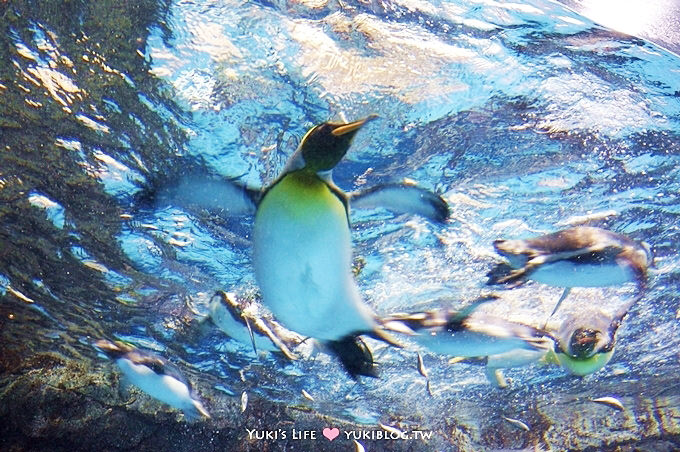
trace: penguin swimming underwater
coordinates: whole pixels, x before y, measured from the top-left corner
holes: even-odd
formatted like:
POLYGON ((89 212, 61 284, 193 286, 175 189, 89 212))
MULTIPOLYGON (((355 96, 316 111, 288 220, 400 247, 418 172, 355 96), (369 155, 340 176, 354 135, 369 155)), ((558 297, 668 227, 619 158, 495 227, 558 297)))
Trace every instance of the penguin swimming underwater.
POLYGON ((533 350, 520 348, 482 358, 481 363, 485 365, 487 379, 501 388, 506 386, 502 373, 502 369, 514 367, 521 367, 539 362, 558 365, 572 375, 583 376, 593 373, 604 367, 612 359, 616 341, 616 333, 626 315, 637 300, 637 297, 624 305, 613 314, 609 314, 602 311, 571 313, 565 316, 557 331, 542 330, 544 342, 541 346, 533 350))
POLYGON ((524 240, 496 240, 493 245, 497 252, 508 259, 511 269, 507 272, 507 265, 501 264, 489 273, 489 284, 522 283, 528 279, 546 284, 565 288, 551 315, 555 313, 568 294, 572 287, 600 287, 617 285, 632 281, 636 283, 640 294, 646 288, 647 270, 653 259, 649 245, 644 242, 638 243, 625 236, 601 228, 586 226, 577 226, 550 234, 524 240))
POLYGON ((236 181, 202 177, 191 174, 179 179, 174 187, 165 190, 165 195, 176 203, 236 215, 254 212, 255 218, 252 236, 254 270, 257 284, 260 289, 263 304, 285 328, 318 340, 338 356, 350 376, 365 375, 376 376, 369 347, 358 337, 364 334, 393 343, 368 306, 364 303, 351 271, 352 265, 349 207, 368 208, 379 206, 396 212, 417 214, 436 222, 444 222, 449 216, 449 207, 440 196, 410 183, 380 185, 368 190, 345 193, 332 182, 332 170, 346 154, 356 133, 375 116, 348 123, 325 122, 309 130, 279 176, 273 183, 261 190, 240 186, 236 181))
POLYGON ((400 212, 418 213, 436 221, 444 221, 448 216, 448 206, 441 198, 428 191, 412 186, 391 184, 348 196, 332 182, 332 170, 346 154, 357 131, 374 117, 348 123, 323 123, 308 131, 282 173, 262 194, 257 208, 253 234, 255 275, 265 304, 282 324, 296 332, 323 341, 340 358, 350 375, 375 376, 370 350, 358 336, 364 334, 393 343, 388 337, 372 311, 363 301, 351 271, 352 253, 349 220, 349 204, 353 201, 372 205, 381 204, 400 212))
POLYGON ((462 310, 456 311, 444 309, 410 314, 400 313, 383 318, 383 324, 388 325, 395 321, 409 328, 411 338, 418 344, 435 353, 452 356, 463 362, 484 363, 487 379, 498 387, 507 387, 501 369, 506 368, 524 366, 539 360, 548 353, 553 341, 541 330, 530 326, 474 311, 482 304, 499 298, 493 295, 480 298, 462 310))
POLYGON ((616 341, 616 333, 622 322, 637 299, 628 302, 613 314, 608 314, 602 311, 588 312, 584 311, 574 314, 567 315, 556 333, 547 333, 553 338, 555 345, 553 350, 559 364, 571 374, 581 376, 591 374, 604 367, 611 359, 613 355, 616 341))
POLYGON ((445 309, 408 314, 394 314, 381 320, 387 324, 396 320, 405 325, 413 331, 412 339, 420 345, 436 353, 458 357, 485 357, 518 350, 540 351, 547 350, 546 334, 537 328, 485 314, 475 312, 480 305, 498 298, 494 297, 483 297, 461 311, 456 311, 445 309))
POLYGON ((188 420, 195 420, 203 416, 210 419, 209 414, 200 401, 194 397, 190 383, 179 371, 175 366, 166 360, 152 353, 140 350, 132 346, 119 341, 113 342, 106 340, 98 340, 94 345, 110 358, 114 360, 126 378, 133 384, 154 398, 182 411, 188 420))
POLYGON ((293 360, 296 358, 289 348, 301 343, 304 338, 294 332, 286 330, 280 325, 271 319, 256 315, 251 306, 245 305, 243 301, 238 299, 235 294, 222 291, 217 291, 211 299, 209 306, 210 317, 214 324, 224 333, 237 341, 247 344, 252 344, 254 351, 263 350, 271 352, 281 352, 289 359, 293 360))

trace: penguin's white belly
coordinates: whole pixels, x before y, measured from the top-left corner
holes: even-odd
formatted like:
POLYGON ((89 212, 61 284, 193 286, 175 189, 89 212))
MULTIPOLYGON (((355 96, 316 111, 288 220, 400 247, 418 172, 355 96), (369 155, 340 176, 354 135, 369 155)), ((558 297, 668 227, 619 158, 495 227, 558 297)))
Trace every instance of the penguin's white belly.
POLYGON ((134 363, 128 359, 121 358, 116 361, 121 370, 130 382, 151 396, 175 408, 182 409, 187 409, 193 405, 192 399, 187 385, 176 379, 170 376, 157 374, 151 369, 144 365, 134 363))
POLYGON ((299 180, 288 175, 269 191, 259 206, 254 227, 254 264, 257 281, 263 297, 263 302, 283 325, 303 335, 325 340, 337 340, 349 334, 373 330, 373 317, 368 308, 362 303, 358 288, 351 274, 351 242, 345 207, 321 180, 299 180))
POLYGON ((548 349, 529 350, 527 349, 515 349, 502 353, 488 356, 487 361, 487 367, 495 369, 498 368, 505 368, 522 367, 533 363, 539 360, 548 353, 548 349))
POLYGON ((577 264, 567 261, 560 261, 552 263, 544 264, 531 273, 530 278, 536 281, 553 286, 564 287, 601 287, 619 285, 633 280, 634 276, 631 270, 626 266, 621 266, 614 262, 599 264, 577 264))
POLYGON ((453 356, 466 357, 479 357, 498 354, 521 348, 531 348, 526 342, 517 338, 502 338, 489 336, 485 334, 468 331, 457 331, 453 333, 441 331, 433 334, 426 332, 415 337, 415 340, 421 345, 436 353, 453 356))

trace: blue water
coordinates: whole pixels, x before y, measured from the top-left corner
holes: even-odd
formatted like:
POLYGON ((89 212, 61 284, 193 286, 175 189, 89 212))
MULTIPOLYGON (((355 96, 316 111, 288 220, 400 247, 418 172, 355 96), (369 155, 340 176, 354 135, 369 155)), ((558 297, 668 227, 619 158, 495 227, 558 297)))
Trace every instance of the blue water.
MULTIPOLYGON (((354 215, 355 253, 367 261, 360 283, 367 302, 379 313, 430 308, 442 304, 461 305, 482 289, 485 271, 493 260, 491 243, 495 238, 528 236, 566 227, 568 218, 613 210, 615 214, 606 226, 652 244, 658 260, 650 294, 621 330, 616 360, 595 378, 604 378, 613 371, 650 372, 650 364, 672 358, 672 346, 651 358, 649 348, 669 340, 677 344, 674 296, 655 301, 660 289, 655 282, 678 270, 671 243, 676 234, 677 143, 680 77, 678 58, 648 44, 611 35, 591 22, 551 2, 500 3, 494 2, 400 2, 338 6, 297 4, 280 10, 275 4, 217 2, 208 6, 182 1, 174 4, 167 26, 175 32, 169 40, 159 30, 153 31, 146 52, 155 73, 171 82, 185 109, 192 111, 191 139, 183 152, 202 160, 216 172, 255 185, 267 184, 280 171, 309 125, 331 118, 356 118, 377 112, 381 119, 363 129, 346 159, 334 172, 335 180, 346 190, 407 177, 443 194, 453 208, 453 220, 442 228, 420 219, 359 212, 354 215), (644 333, 654 324, 655 335, 644 333)), ((293 378, 278 377, 275 388, 256 385, 249 390, 290 404, 301 387, 316 394, 323 411, 374 424, 388 413, 427 413, 434 408, 429 400, 421 404, 423 380, 416 372, 413 352, 384 350, 382 344, 371 342, 382 368, 382 379, 359 390, 327 358, 291 366, 293 378), (337 404, 336 389, 348 393, 347 403, 337 404)), ((216 283, 231 290, 254 285, 247 247, 235 245, 196 217, 164 209, 148 219, 166 240, 179 233, 187 246, 175 246, 177 261, 187 266, 180 273, 168 272, 209 293, 216 283)), ((429 356, 437 395, 445 401, 461 392, 487 389, 481 369, 463 365, 451 368, 443 358, 429 356)), ((512 293, 511 302, 495 306, 494 311, 540 325, 560 291, 531 284, 512 293)), ((629 296, 626 291, 576 292, 568 304, 575 310, 591 303, 606 310, 616 308, 617 296, 629 296)), ((155 258, 152 249, 134 250, 139 233, 124 230, 119 241, 134 260, 166 273, 169 267, 155 258)), ((201 358, 196 365, 222 375, 219 357, 224 338, 218 334, 200 344, 201 358)), ((541 369, 515 370, 519 386, 566 379, 561 371, 541 369)), ((206 296, 194 301, 205 312, 206 296)))
MULTIPOLYGON (((353 383, 328 355, 290 364, 273 357, 259 358, 214 330, 202 336, 194 332, 214 290, 254 291, 249 242, 252 217, 224 218, 171 205, 137 205, 134 196, 157 178, 156 163, 178 168, 189 162, 256 187, 273 181, 309 126, 330 119, 355 119, 376 112, 380 117, 360 131, 349 154, 333 173, 336 183, 347 191, 408 177, 441 194, 451 204, 452 218, 445 226, 382 211, 352 212, 355 255, 367 261, 358 279, 365 301, 380 314, 465 304, 485 290, 485 274, 497 260, 491 244, 497 238, 529 237, 576 224, 582 216, 598 217, 593 223, 650 243, 656 256, 648 292, 620 328, 615 356, 607 367, 584 380, 591 384, 616 378, 647 380, 677 364, 679 243, 680 58, 651 43, 607 30, 557 3, 545 0, 499 2, 490 0, 449 2, 405 0, 385 2, 301 2, 173 1, 139 53, 176 105, 138 93, 138 101, 161 119, 165 129, 126 109, 127 99, 105 98, 106 110, 72 113, 79 125, 116 143, 94 147, 65 131, 57 145, 75 154, 123 214, 114 241, 136 271, 108 264, 105 257, 79 244, 70 251, 82 264, 103 274, 104 284, 116 292, 117 304, 97 306, 97 333, 156 350, 180 363, 199 387, 209 385, 229 395, 244 391, 288 404, 303 404, 302 388, 314 395, 317 411, 372 424, 398 415, 427 428, 428 420, 454 411, 456 400, 475 400, 491 391, 480 366, 447 363, 448 357, 424 355, 436 397, 429 399, 412 350, 394 350, 369 339, 381 370, 381 379, 353 383), (123 112, 158 150, 158 161, 112 119, 123 112), (165 138, 169 130, 179 130, 188 139, 174 149, 165 138)), ((485 310, 520 321, 542 326, 561 290, 534 283, 509 291, 485 310)), ((40 84, 56 83, 51 100, 75 94, 55 72, 74 79, 65 69, 51 69, 43 32, 14 36, 15 60, 25 71, 52 71, 52 78, 32 76, 40 84)), ((556 388, 578 386, 582 381, 557 368, 535 366, 506 372, 513 380, 512 400, 521 405, 556 388)), ((600 309, 611 312, 632 293, 632 286, 610 289, 574 289, 563 310, 600 309)), ((67 205, 36 189, 25 194, 55 228, 74 231, 74 214, 67 205)), ((47 295, 33 305, 46 316, 66 308, 47 295)), ((5 303, 22 303, 6 293, 13 280, 0 272, 0 291, 5 303)), ((40 322, 45 333, 70 329, 62 323, 40 322)), ((77 339, 87 343, 95 333, 88 330, 77 339)))

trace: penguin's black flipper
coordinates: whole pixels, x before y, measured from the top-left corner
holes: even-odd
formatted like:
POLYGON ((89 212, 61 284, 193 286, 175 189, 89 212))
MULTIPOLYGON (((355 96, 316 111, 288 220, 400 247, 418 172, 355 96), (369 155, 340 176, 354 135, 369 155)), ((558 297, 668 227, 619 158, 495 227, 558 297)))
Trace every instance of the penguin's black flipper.
POLYGON ((384 208, 397 213, 417 214, 435 222, 445 222, 450 216, 449 206, 443 198, 430 191, 410 183, 394 183, 390 184, 379 185, 363 191, 348 193, 350 207, 363 209, 384 208))
POLYGON ((487 295, 483 295, 474 300, 472 303, 466 306, 448 318, 445 326, 449 331, 454 331, 460 328, 464 321, 470 317, 479 307, 489 302, 498 300, 500 297, 495 294, 489 294, 487 295))
POLYGON ((557 311, 563 302, 569 294, 571 290, 571 288, 570 287, 566 287, 563 292, 550 315, 550 317, 554 316, 557 311))
POLYGON ((378 378, 377 368, 373 360, 372 354, 366 343, 358 336, 350 335, 338 340, 325 342, 330 351, 337 356, 345 369, 352 379, 357 380, 359 376, 365 376, 378 378))
POLYGON ((233 180, 199 174, 190 173, 181 176, 171 184, 158 188, 154 196, 156 201, 182 207, 205 209, 223 216, 251 215, 255 213, 257 204, 260 196, 260 191, 242 185, 233 180))
POLYGON ((639 294, 619 308, 613 315, 608 330, 612 338, 622 323, 624 319, 628 314, 631 308, 642 298, 642 294, 639 294))

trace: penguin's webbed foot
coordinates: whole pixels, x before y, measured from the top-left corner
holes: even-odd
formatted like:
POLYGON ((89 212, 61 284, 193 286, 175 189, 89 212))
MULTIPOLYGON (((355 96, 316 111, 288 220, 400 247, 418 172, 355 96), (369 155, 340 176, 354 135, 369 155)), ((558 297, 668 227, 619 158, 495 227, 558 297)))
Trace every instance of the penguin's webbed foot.
POLYGON ((378 374, 377 367, 374 362, 372 354, 366 343, 359 336, 348 335, 341 339, 333 341, 328 341, 326 344, 332 353, 338 357, 343 367, 352 379, 357 380, 359 376, 364 376, 378 378, 378 374))

